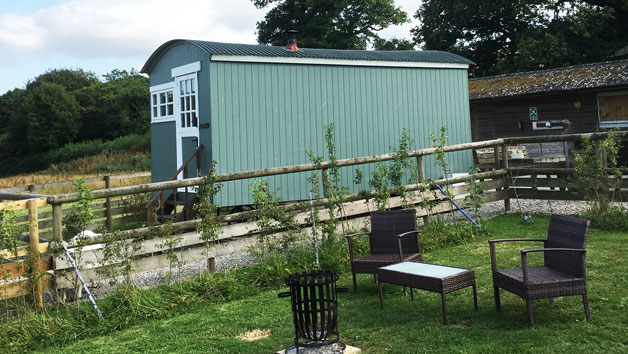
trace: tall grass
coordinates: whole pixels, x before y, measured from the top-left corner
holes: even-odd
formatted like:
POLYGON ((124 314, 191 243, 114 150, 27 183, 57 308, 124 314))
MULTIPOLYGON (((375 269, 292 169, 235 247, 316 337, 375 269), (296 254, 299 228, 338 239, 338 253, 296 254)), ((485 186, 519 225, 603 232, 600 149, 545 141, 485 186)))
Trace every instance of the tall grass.
POLYGON ((103 156, 114 155, 130 155, 123 166, 118 167, 114 166, 115 161, 107 161, 109 164, 95 164, 95 168, 100 172, 120 171, 124 169, 137 170, 146 170, 149 166, 149 157, 133 157, 135 156, 149 156, 150 134, 141 135, 135 134, 128 136, 120 137, 110 141, 97 140, 78 143, 70 143, 57 150, 32 155, 7 158, 0 161, 0 176, 8 176, 31 172, 42 171, 52 168, 53 172, 78 173, 71 170, 74 166, 68 163, 74 160, 97 156, 93 161, 99 161, 103 156))

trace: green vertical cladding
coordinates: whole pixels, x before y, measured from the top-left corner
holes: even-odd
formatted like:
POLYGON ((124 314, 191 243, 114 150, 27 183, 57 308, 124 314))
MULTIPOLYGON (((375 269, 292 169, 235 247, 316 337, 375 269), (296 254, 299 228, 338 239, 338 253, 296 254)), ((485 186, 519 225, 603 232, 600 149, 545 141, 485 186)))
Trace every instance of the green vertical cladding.
MULTIPOLYGON (((175 81, 170 71, 174 68, 196 62, 201 62, 201 70, 198 75, 199 107, 199 124, 209 124, 210 91, 209 78, 209 57, 207 53, 194 45, 187 43, 182 43, 171 48, 163 53, 150 72, 150 85, 154 86, 175 81)), ((151 124, 151 133, 152 157, 151 166, 152 178, 153 182, 169 180, 179 167, 176 162, 176 137, 175 122, 151 124)), ((204 145, 203 154, 201 160, 201 171, 208 171, 211 158, 211 138, 210 129, 199 129, 199 143, 204 145)), ((183 160, 187 160, 187 156, 183 156, 183 160)))
POLYGON ((177 169, 176 162, 176 148, 174 135, 175 127, 175 122, 164 122, 162 123, 151 124, 151 178, 152 182, 156 182, 169 180, 177 169))
MULTIPOLYGON (((217 62, 210 62, 212 144, 213 156, 218 163, 217 170, 222 173, 308 163, 306 151, 312 149, 314 153, 328 159, 325 146, 324 127, 332 122, 335 126, 335 140, 338 159, 387 153, 398 144, 402 129, 406 128, 414 142, 413 148, 431 147, 430 133, 438 136, 441 126, 447 126, 448 144, 471 142, 467 79, 467 71, 463 69, 366 67, 217 62)), ((279 190, 282 200, 306 200, 311 188, 306 181, 311 172, 268 177, 271 189, 279 190)), ((222 205, 251 204, 249 180, 226 183, 218 201, 222 205)), ((356 167, 341 168, 342 184, 352 191, 369 189, 368 183, 375 164, 360 166, 364 173, 365 179, 357 186, 353 182, 356 167)), ((467 172, 472 160, 470 152, 447 153, 446 157, 452 172, 467 172)), ((434 164, 434 157, 425 158, 426 177, 439 178, 444 174, 434 164)))

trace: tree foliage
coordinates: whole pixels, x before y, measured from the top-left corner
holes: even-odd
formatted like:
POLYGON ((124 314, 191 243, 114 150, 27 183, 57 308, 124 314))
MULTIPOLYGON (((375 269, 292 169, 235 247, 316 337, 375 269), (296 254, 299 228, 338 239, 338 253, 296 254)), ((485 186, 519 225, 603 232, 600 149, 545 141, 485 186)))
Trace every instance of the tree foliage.
POLYGON ((392 38, 388 40, 381 38, 376 38, 373 43, 374 49, 379 50, 414 50, 414 44, 412 41, 405 39, 392 38))
POLYGON ((58 84, 48 82, 44 82, 31 91, 27 97, 25 103, 30 108, 27 114, 28 130, 27 140, 31 151, 39 152, 58 148, 65 144, 74 140, 78 133, 80 126, 80 121, 79 106, 74 96, 67 92, 64 87, 58 84))
POLYGON ((477 76, 543 69, 603 60, 628 43, 628 3, 624 0, 580 0, 568 2, 553 0, 478 0, 425 0, 415 15, 422 24, 413 29, 414 42, 426 49, 444 50, 456 53, 473 60, 478 65, 472 68, 472 74, 477 76))
POLYGON ((77 143, 93 140, 112 140, 118 137, 133 134, 144 135, 149 130, 150 118, 150 102, 148 84, 148 79, 135 71, 115 70, 103 76, 103 80, 99 80, 93 73, 78 69, 52 69, 28 82, 25 89, 15 89, 0 96, 0 159, 18 158, 46 152, 58 148, 67 143, 77 143))
POLYGON ((286 45, 286 31, 295 30, 299 31, 298 46, 306 48, 361 49, 365 49, 367 45, 380 37, 376 33, 391 25, 401 24, 407 21, 407 14, 394 4, 393 0, 251 0, 257 8, 264 8, 275 5, 268 12, 263 20, 257 23, 258 42, 262 44, 286 45))

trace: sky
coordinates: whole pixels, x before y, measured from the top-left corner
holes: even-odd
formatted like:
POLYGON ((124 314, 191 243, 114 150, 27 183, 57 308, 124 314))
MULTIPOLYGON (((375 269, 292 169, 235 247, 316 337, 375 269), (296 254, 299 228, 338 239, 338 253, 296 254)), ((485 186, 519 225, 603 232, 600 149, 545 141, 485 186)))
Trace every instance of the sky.
MULTIPOLYGON (((23 88, 28 81, 50 69, 59 68, 79 68, 100 75, 110 72, 114 69, 140 69, 153 51, 166 41, 179 38, 238 43, 256 44, 256 22, 263 19, 266 11, 255 8, 250 0, 18 0, 0 0, 0 95, 15 88, 23 88)), ((407 13, 413 22, 388 28, 380 33, 383 38, 411 38, 410 30, 417 22, 412 16, 419 6, 420 0, 394 0, 407 13)))

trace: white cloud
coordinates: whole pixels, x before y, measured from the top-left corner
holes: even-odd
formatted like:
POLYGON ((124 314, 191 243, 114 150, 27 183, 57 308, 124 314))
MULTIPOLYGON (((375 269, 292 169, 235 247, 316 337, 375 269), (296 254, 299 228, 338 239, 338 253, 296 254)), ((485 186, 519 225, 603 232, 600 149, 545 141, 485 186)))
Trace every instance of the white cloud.
POLYGON ((253 6, 250 0, 175 0, 68 0, 49 8, 40 10, 31 16, 21 16, 10 14, 0 15, 0 65, 14 65, 29 56, 47 56, 53 54, 61 54, 82 58, 123 57, 141 56, 146 57, 162 43, 173 38, 182 38, 245 43, 255 43, 255 24, 264 16, 264 11, 258 10, 253 6))
MULTIPOLYGON (((267 9, 257 10, 249 0, 66 0, 28 16, 5 13, 0 15, 0 67, 15 67, 28 60, 45 60, 55 55, 80 59, 127 58, 146 58, 161 44, 171 39, 181 38, 240 43, 256 43, 256 22, 262 19, 267 9)), ((383 30, 382 37, 410 38, 410 28, 417 24, 412 17, 421 2, 416 0, 396 0, 395 3, 407 12, 413 22, 383 30)))

